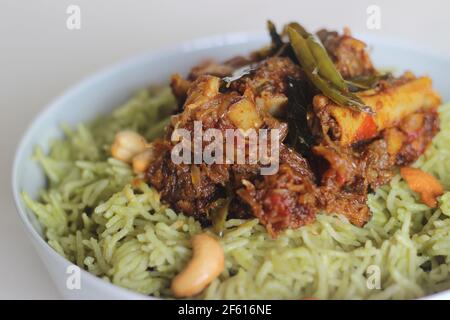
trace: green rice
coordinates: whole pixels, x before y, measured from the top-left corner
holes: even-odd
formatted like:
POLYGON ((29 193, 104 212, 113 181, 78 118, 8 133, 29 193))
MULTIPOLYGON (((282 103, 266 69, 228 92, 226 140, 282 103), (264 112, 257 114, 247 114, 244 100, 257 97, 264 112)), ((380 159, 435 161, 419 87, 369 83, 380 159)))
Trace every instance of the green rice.
MULTIPOLYGON (((197 298, 216 299, 296 299, 312 297, 320 299, 407 299, 421 297, 450 287, 450 191, 440 197, 438 209, 431 209, 421 203, 417 195, 409 189, 399 175, 368 198, 374 216, 364 228, 355 227, 340 216, 318 215, 315 224, 295 230, 288 230, 276 239, 271 239, 257 220, 228 220, 222 242, 226 257, 226 270, 197 298), (373 275, 380 271, 380 288, 374 288, 373 275)), ((72 262, 107 281, 152 296, 171 297, 170 280, 185 266, 192 254, 190 240, 192 235, 202 232, 201 226, 193 219, 177 213, 160 203, 159 194, 147 185, 132 186, 133 174, 128 165, 108 157, 108 150, 116 132, 123 129, 136 130, 151 140, 160 133, 161 123, 175 102, 168 88, 155 91, 143 90, 110 115, 73 129, 63 127, 67 138, 54 141, 48 155, 38 148, 35 157, 48 177, 48 186, 37 201, 24 194, 27 205, 35 213, 44 229, 47 242, 58 252, 72 262)), ((426 153, 415 165, 436 176, 442 183, 446 190, 450 190, 450 104, 440 108, 442 129, 426 153)))

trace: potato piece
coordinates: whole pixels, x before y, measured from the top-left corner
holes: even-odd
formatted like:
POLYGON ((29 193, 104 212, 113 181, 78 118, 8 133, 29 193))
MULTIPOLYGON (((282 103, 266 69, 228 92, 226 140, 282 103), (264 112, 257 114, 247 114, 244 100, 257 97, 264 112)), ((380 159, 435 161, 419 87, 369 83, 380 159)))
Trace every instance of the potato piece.
POLYGON ((185 104, 185 108, 193 109, 206 102, 215 96, 219 93, 220 82, 220 78, 205 75, 200 77, 192 84, 188 90, 187 94, 187 98, 185 104))
POLYGON ((230 107, 227 114, 232 123, 238 128, 244 130, 253 129, 257 129, 261 127, 263 123, 257 111, 254 103, 247 98, 243 98, 231 106, 230 107))
POLYGON ((286 114, 286 110, 288 99, 284 94, 274 94, 267 92, 263 92, 260 97, 256 98, 256 105, 261 109, 267 111, 272 115, 276 117, 281 117, 286 114))
POLYGON ((401 175, 411 189, 419 194, 423 203, 432 208, 435 208, 437 204, 437 197, 442 195, 444 192, 443 188, 439 181, 433 176, 421 170, 416 168, 406 167, 402 167, 400 171, 401 175))

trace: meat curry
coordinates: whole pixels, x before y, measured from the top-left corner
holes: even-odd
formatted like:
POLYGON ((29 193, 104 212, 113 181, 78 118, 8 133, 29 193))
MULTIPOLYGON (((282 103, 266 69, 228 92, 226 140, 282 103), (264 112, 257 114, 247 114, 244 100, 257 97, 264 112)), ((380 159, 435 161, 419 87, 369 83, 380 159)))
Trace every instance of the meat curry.
POLYGON ((145 175, 147 181, 161 193, 161 198, 173 208, 197 219, 204 225, 218 224, 228 218, 258 218, 272 236, 287 228, 296 228, 313 222, 317 213, 342 214, 354 225, 363 226, 370 218, 370 211, 366 203, 368 194, 391 179, 399 167, 411 164, 424 152, 440 128, 437 109, 441 101, 429 77, 417 77, 409 71, 396 78, 391 73, 382 73, 374 67, 365 44, 352 36, 348 30, 341 34, 324 30, 311 35, 298 23, 288 24, 282 33, 278 33, 270 21, 268 25, 272 41, 271 45, 244 57, 236 57, 221 63, 206 61, 192 69, 186 79, 178 74, 172 75, 171 86, 179 105, 177 114, 173 115, 165 137, 152 143, 153 157, 145 175), (252 164, 176 164, 171 159, 171 150, 175 147, 171 137, 176 127, 192 131, 194 121, 201 121, 203 128, 225 129, 277 129, 281 143, 279 150, 279 170, 271 175, 260 175, 260 163, 252 164))

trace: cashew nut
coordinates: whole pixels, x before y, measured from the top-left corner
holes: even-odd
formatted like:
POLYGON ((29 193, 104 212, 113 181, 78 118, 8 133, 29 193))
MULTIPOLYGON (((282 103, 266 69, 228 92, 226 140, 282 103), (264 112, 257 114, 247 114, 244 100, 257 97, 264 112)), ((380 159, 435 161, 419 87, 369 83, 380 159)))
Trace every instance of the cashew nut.
POLYGON ((149 147, 143 151, 132 158, 132 165, 134 173, 138 174, 141 173, 145 172, 148 168, 154 155, 154 151, 152 147, 150 145, 149 147))
POLYGON ((171 289, 175 297, 188 297, 196 295, 206 288, 213 280, 219 276, 224 269, 224 252, 219 242, 214 238, 206 233, 202 233, 194 236, 192 239, 193 257, 183 271, 180 273, 172 280, 171 289))
POLYGON ((126 131, 121 131, 116 134, 114 142, 111 148, 111 153, 113 157, 124 162, 131 163, 133 157, 140 153, 144 151, 148 145, 144 137, 133 131, 125 130, 126 131))

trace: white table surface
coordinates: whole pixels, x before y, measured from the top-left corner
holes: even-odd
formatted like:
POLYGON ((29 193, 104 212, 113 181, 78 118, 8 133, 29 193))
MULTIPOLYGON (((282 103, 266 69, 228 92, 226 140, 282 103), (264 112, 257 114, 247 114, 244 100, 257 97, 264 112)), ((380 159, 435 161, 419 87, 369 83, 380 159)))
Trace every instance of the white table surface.
POLYGON ((363 0, 333 1, 312 0, 306 1, 294 0, 290 1, 240 0, 217 1, 205 0, 176 1, 98 0, 93 1, 67 0, 0 0, 0 166, 1 170, 0 199, 0 299, 56 299, 60 297, 27 237, 17 216, 11 194, 10 177, 13 154, 20 136, 33 118, 46 104, 70 86, 96 71, 130 56, 193 38, 229 32, 263 30, 267 17, 279 23, 297 20, 312 28, 326 26, 340 29, 345 25, 359 33, 373 32, 409 40, 421 47, 430 47, 444 54, 450 55, 449 27, 449 2, 444 0, 412 1, 363 0), (66 9, 71 3, 81 7, 81 30, 69 31, 66 27, 66 9), (371 3, 381 7, 381 30, 368 31, 366 25, 366 9, 371 3))

